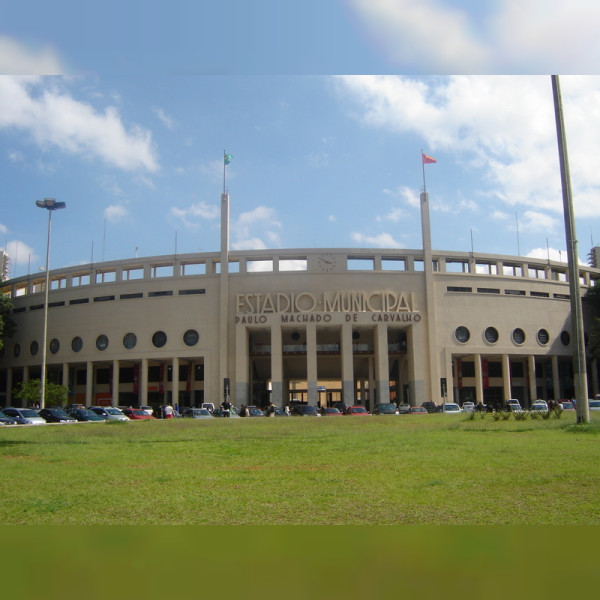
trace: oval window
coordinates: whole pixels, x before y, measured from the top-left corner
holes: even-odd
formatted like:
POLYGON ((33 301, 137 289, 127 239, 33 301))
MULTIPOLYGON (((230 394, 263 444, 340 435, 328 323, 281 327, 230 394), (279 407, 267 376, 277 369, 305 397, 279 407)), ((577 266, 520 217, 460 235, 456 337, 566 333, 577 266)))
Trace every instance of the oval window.
POLYGON ((455 332, 455 336, 456 340, 460 343, 466 343, 470 338, 470 334, 469 329, 463 326, 460 326, 456 328, 455 332))
POLYGON ((98 350, 103 351, 108 347, 109 341, 106 335, 102 334, 97 337, 96 342, 96 346, 98 350))
POLYGON ((485 331, 485 339, 488 343, 493 344, 494 344, 498 341, 499 337, 498 330, 494 327, 488 327, 485 331))

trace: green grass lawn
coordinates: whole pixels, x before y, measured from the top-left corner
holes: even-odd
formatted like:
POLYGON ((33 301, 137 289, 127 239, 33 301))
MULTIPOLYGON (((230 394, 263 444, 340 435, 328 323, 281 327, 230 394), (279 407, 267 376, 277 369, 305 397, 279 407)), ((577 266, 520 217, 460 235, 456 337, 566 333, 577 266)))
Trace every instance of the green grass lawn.
POLYGON ((0 429, 0 479, 2 487, 1 519, 3 524, 249 524, 253 525, 392 524, 483 524, 487 525, 600 524, 600 415, 593 415, 589 426, 574 426, 575 415, 563 415, 561 419, 494 422, 490 416, 469 420, 462 416, 443 415, 367 417, 185 420, 99 424, 86 424, 0 429))

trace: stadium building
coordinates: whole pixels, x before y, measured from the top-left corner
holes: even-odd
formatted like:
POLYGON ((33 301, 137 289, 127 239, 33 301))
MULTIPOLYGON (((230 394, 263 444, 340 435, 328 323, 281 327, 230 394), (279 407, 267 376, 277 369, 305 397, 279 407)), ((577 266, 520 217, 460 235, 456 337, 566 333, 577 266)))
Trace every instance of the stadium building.
MULTIPOLYGON (((229 195, 221 195, 222 238, 220 252, 166 255, 81 265, 50 271, 48 307, 44 303, 45 272, 2 281, 2 292, 12 297, 16 336, 6 340, 0 359, 0 405, 18 404, 13 391, 20 382, 41 376, 43 317, 48 312, 48 380, 68 386, 71 402, 87 404, 156 405, 171 402, 181 407, 220 402, 228 394, 235 406, 303 402, 314 405, 359 403, 371 409, 381 402, 462 402, 467 400, 500 406, 509 398, 517 398, 527 407, 535 398, 558 399, 574 396, 570 294, 567 263, 513 256, 431 250, 427 195, 422 193, 423 250, 333 248, 229 251, 229 195)), ((584 266, 579 272, 582 295, 598 281, 600 269, 584 266)), ((588 363, 589 394, 599 393, 598 366, 594 360, 588 363)))

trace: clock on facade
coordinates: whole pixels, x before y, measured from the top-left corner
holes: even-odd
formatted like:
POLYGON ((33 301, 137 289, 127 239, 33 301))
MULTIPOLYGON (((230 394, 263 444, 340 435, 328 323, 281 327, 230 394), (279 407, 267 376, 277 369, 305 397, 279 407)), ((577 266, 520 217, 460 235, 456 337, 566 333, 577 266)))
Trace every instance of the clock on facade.
POLYGON ((337 263, 335 255, 331 254, 321 254, 317 259, 317 266, 320 271, 324 272, 328 272, 332 271, 337 267, 337 263))

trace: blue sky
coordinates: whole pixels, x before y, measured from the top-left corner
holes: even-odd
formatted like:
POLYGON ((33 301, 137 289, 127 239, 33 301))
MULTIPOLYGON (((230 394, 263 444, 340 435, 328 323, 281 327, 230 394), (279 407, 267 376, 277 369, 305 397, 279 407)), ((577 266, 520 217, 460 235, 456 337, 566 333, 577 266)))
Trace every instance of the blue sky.
POLYGON ((68 205, 54 216, 51 267, 141 256, 218 250, 223 150, 235 157, 227 168, 227 185, 231 198, 231 249, 315 247, 368 247, 419 248, 421 243, 418 196, 422 183, 421 148, 439 161, 426 167, 434 248, 453 250, 517 254, 566 259, 561 193, 550 75, 560 72, 581 259, 600 237, 600 171, 597 167, 600 110, 599 44, 587 22, 597 23, 600 9, 584 0, 564 6, 551 0, 467 2, 388 0, 308 1, 232 0, 228 2, 106 3, 92 7, 80 2, 37 2, 5 3, 0 40, 0 167, 2 174, 0 244, 13 258, 13 277, 39 270, 44 261, 47 215, 35 206, 35 200, 54 196, 68 205), (557 51, 556 32, 563 26, 570 36, 576 21, 578 40, 557 51))

